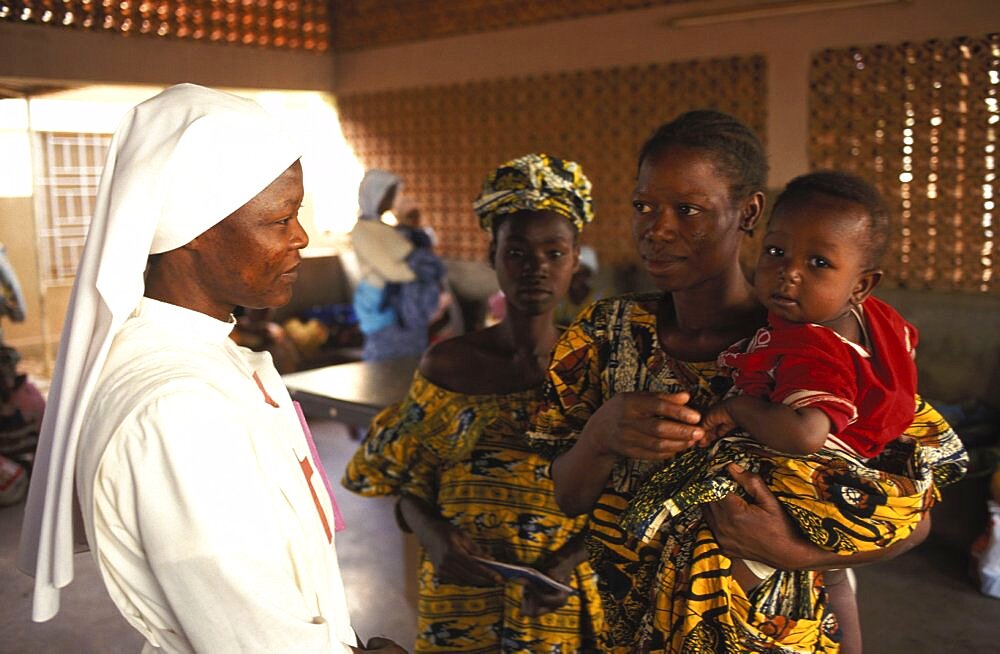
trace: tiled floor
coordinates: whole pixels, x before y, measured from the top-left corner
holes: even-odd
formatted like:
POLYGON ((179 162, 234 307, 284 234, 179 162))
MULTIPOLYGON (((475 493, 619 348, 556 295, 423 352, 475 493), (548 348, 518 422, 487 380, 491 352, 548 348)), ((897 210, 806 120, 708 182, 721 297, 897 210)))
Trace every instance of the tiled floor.
MULTIPOLYGON (((961 556, 931 542, 893 561, 859 569, 859 594, 866 647, 868 654, 932 654, 997 652, 1000 639, 1000 601, 982 597, 968 581, 961 556)), ((139 652, 140 637, 130 629, 107 598, 89 554, 78 555, 76 580, 63 594, 63 609, 53 621, 43 624, 30 623, 30 579, 14 569, 13 560, 22 511, 19 506, 0 510, 0 627, 0 653, 95 653, 139 652)), ((363 499, 341 490, 337 494, 348 528, 337 535, 337 545, 355 628, 363 638, 381 634, 393 638, 408 648, 413 644, 416 550, 411 536, 403 536, 395 526, 391 500, 363 499)), ((330 421, 313 423, 313 431, 321 457, 332 480, 338 479, 345 463, 357 445, 341 425, 330 421)))

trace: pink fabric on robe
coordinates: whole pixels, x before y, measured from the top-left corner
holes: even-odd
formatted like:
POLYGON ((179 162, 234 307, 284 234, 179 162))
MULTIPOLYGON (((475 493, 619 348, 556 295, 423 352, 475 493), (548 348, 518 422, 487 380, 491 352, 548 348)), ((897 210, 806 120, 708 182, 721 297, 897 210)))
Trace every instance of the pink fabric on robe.
POLYGON ((309 447, 312 459, 328 493, 331 503, 334 515, 334 531, 338 532, 344 529, 346 526, 337 502, 330 482, 317 451, 314 441, 299 402, 293 401, 304 434, 309 447))

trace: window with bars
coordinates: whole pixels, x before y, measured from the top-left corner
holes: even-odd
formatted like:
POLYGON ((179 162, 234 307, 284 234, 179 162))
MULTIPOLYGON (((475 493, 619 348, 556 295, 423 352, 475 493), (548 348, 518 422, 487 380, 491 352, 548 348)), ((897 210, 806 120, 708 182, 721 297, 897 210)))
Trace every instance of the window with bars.
POLYGON ((993 268, 996 261, 997 144, 1000 131, 1000 33, 983 36, 824 51, 813 58, 810 76, 810 161, 812 168, 835 168, 856 172, 876 183, 896 210, 890 253, 883 262, 889 286, 996 293, 1000 290, 993 268))
POLYGON ((111 137, 107 134, 35 132, 34 141, 36 176, 35 191, 36 220, 42 281, 50 285, 71 284, 74 278, 94 206, 97 189, 111 137))

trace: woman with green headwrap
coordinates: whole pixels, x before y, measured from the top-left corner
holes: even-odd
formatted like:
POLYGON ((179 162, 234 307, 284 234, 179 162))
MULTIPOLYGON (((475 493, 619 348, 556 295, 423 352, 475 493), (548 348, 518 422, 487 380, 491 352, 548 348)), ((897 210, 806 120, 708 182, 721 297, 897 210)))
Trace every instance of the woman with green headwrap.
POLYGON ((402 529, 414 532, 422 547, 419 581, 417 652, 572 652, 594 650, 593 635, 602 621, 594 577, 582 545, 586 519, 569 519, 556 507, 546 461, 531 449, 523 436, 542 397, 542 386, 552 347, 559 335, 553 311, 567 292, 579 259, 578 233, 593 216, 589 182, 577 163, 534 153, 510 161, 489 174, 474 207, 483 229, 490 234, 490 261, 508 301, 505 319, 490 328, 438 343, 425 354, 405 402, 384 410, 373 422, 367 438, 348 465, 343 484, 349 489, 367 496, 398 495, 397 514, 402 529), (570 587, 560 590, 518 578, 506 578, 476 557, 533 568, 570 587))

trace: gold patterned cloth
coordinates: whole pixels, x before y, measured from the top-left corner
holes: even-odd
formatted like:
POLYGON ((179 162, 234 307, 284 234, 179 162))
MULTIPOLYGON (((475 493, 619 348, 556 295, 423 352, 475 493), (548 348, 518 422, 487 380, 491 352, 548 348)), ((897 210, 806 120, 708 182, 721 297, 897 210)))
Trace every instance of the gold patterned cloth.
MULTIPOLYGON (((437 506, 443 517, 467 534, 499 561, 543 568, 547 559, 586 526, 586 517, 568 519, 556 506, 546 460, 532 449, 523 435, 541 399, 541 388, 505 395, 469 395, 450 391, 433 384, 417 372, 405 401, 383 411, 374 419, 367 438, 349 463, 342 484, 352 491, 368 496, 409 494, 437 506)), ((560 610, 535 618, 520 613, 523 586, 510 582, 501 587, 483 588, 440 583, 426 553, 422 553, 419 576, 417 652, 533 652, 537 653, 594 651, 594 632, 602 621, 594 574, 588 562, 577 566, 569 585, 578 590, 560 610)))
MULTIPOLYGON (((891 442, 879 456, 866 460, 834 448, 824 448, 812 456, 792 456, 769 448, 750 437, 730 436, 715 442, 711 448, 692 448, 678 455, 672 463, 652 475, 635 494, 622 518, 622 524, 631 534, 648 541, 658 530, 672 528, 670 523, 681 514, 740 490, 725 471, 726 464, 735 463, 762 476, 769 487, 811 542, 830 551, 846 554, 883 548, 909 536, 936 499, 936 469, 940 475, 960 474, 960 468, 941 461, 942 449, 920 448, 915 440, 907 438, 891 442)), ((918 399, 917 414, 925 413, 927 405, 918 399)))
MULTIPOLYGON (((821 498, 841 481, 835 458, 824 464, 800 459, 795 466, 775 466, 759 455, 762 445, 727 441, 713 450, 690 449, 669 463, 622 459, 616 465, 590 516, 588 548, 606 615, 601 650, 623 654, 627 652, 838 652, 839 626, 827 607, 822 573, 777 571, 747 594, 731 576, 731 561, 723 554, 697 507, 708 495, 718 495, 713 473, 731 457, 762 474, 785 508, 813 540, 833 539, 833 546, 852 552, 850 543, 866 543, 869 550, 885 537, 863 531, 856 520, 859 510, 840 512, 831 507, 817 511, 821 498), (676 514, 640 539, 621 523, 630 507, 666 497, 652 480, 658 480, 679 503, 676 514), (673 494, 694 480, 709 482, 687 496, 673 494), (811 474, 815 489, 802 481, 811 474), (657 490, 637 498, 642 488, 657 490)), ((722 398, 731 383, 714 362, 678 362, 662 352, 657 335, 656 313, 661 293, 645 293, 601 300, 581 315, 556 344, 544 400, 530 434, 535 446, 552 458, 572 445, 591 415, 609 398, 626 391, 690 392, 692 407, 702 410, 722 398)), ((895 493, 908 499, 910 512, 924 511, 936 493, 935 486, 960 478, 967 458, 956 435, 930 406, 921 402, 907 436, 915 440, 915 447, 887 448, 886 466, 900 473, 895 492, 876 471, 870 481, 869 498, 895 493), (907 471, 917 477, 929 470, 934 481, 903 482, 907 471)))
POLYGON ((594 217, 590 182, 577 162, 561 159, 541 153, 525 155, 507 162, 488 175, 479 195, 472 205, 483 230, 492 231, 493 222, 496 217, 521 211, 553 211, 568 218, 580 232, 594 217))

